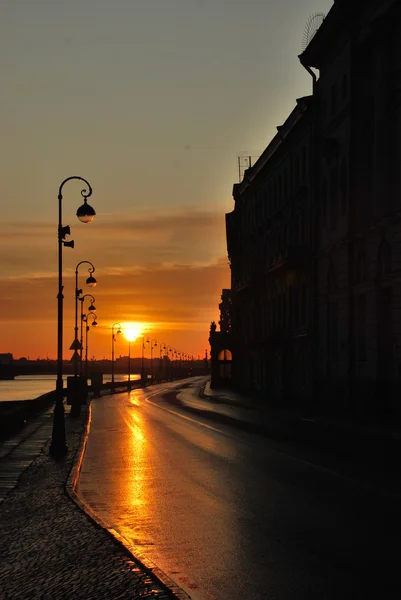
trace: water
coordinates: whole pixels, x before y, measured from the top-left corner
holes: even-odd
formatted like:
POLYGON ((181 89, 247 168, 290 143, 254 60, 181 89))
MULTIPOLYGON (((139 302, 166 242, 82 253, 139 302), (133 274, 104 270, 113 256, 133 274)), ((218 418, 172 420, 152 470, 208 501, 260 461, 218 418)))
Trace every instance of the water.
MULTIPOLYGON (((27 400, 34 399, 44 394, 54 390, 56 386, 56 375, 26 375, 22 376, 18 376, 13 380, 0 380, 0 402, 6 401, 27 400)), ((115 382, 127 381, 129 375, 123 374, 115 374, 115 382)), ((103 374, 103 383, 111 381, 111 375, 103 374)), ((140 374, 131 374, 131 381, 140 380, 140 374)), ((66 376, 63 378, 66 387, 66 376)))

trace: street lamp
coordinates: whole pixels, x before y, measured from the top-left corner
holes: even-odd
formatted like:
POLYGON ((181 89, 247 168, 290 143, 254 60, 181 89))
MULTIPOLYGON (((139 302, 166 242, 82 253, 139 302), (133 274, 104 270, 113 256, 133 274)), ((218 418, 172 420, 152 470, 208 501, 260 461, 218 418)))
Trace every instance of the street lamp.
POLYGON ((75 274, 75 317, 74 336, 74 340, 70 347, 71 350, 75 350, 72 358, 74 370, 74 376, 76 379, 78 372, 78 364, 80 357, 82 361, 82 338, 81 341, 78 338, 78 302, 82 293, 82 289, 78 289, 78 276, 79 266, 83 264, 89 264, 90 266, 88 270, 89 276, 86 281, 87 286, 94 288, 97 282, 93 275, 95 268, 90 261, 85 260, 78 263, 76 267, 75 274), (77 353, 79 349, 81 352, 81 356, 77 353))
POLYGON ((173 379, 175 379, 176 375, 177 363, 176 365, 177 359, 177 351, 174 347, 172 350, 173 362, 173 379))
POLYGON ((88 333, 90 329, 89 324, 88 326, 89 318, 90 317, 92 317, 92 326, 95 327, 98 325, 97 320, 96 322, 97 316, 94 312, 89 312, 84 319, 86 323, 86 334, 85 355, 85 377, 89 376, 88 375, 88 333))
POLYGON ((181 359, 182 355, 181 351, 177 351, 178 375, 179 379, 182 376, 181 371, 182 364, 181 363, 181 359))
POLYGON ((128 341, 128 391, 132 390, 131 389, 131 342, 132 342, 136 339, 137 335, 132 331, 131 330, 127 330, 126 332, 125 330, 125 336, 128 341))
MULTIPOLYGON (((141 365, 141 378, 142 386, 146 385, 145 384, 145 374, 144 361, 144 357, 145 343, 149 343, 150 342, 149 337, 145 342, 145 338, 143 335, 142 340, 142 346, 141 365)), ((146 381, 147 379, 147 374, 146 376, 146 381)))
POLYGON ((169 374, 169 373, 171 374, 171 378, 173 378, 173 369, 172 358, 170 359, 169 353, 171 353, 171 356, 173 356, 173 348, 170 346, 168 346, 166 350, 167 350, 168 366, 167 364, 168 374, 167 379, 170 379, 169 374), (171 368, 170 365, 170 361, 171 363, 171 368))
MULTIPOLYGON (((95 297, 90 294, 86 294, 84 295, 79 297, 79 300, 81 304, 80 309, 80 339, 82 349, 83 347, 83 325, 84 319, 87 315, 83 312, 84 310, 83 306, 85 298, 89 297, 91 303, 88 308, 88 311, 95 311, 96 309, 95 304, 94 306, 95 301, 95 297)), ((82 357, 83 351, 81 348, 80 362, 81 360, 81 369, 82 367, 82 357)))
POLYGON ((115 327, 118 327, 116 334, 119 335, 122 333, 121 326, 119 323, 115 323, 112 327, 112 377, 112 386, 114 389, 114 344, 116 340, 114 330, 115 327))
MULTIPOLYGON (((163 349, 165 352, 167 348, 165 343, 161 343, 159 347, 160 353, 160 380, 164 379, 163 378, 163 362, 166 362, 164 361, 163 360, 162 353, 163 349)), ((167 377, 166 378, 167 380, 167 377)))
POLYGON ((58 293, 57 298, 58 304, 57 327, 57 365, 56 396, 52 432, 52 438, 49 451, 52 456, 57 456, 64 455, 68 450, 66 442, 65 430, 64 411, 63 370, 63 297, 62 264, 62 245, 73 248, 74 244, 73 240, 65 241, 66 236, 70 234, 70 226, 62 226, 62 188, 69 180, 78 180, 83 181, 86 186, 81 192, 84 202, 78 209, 76 214, 79 220, 84 223, 89 223, 94 219, 96 212, 91 206, 87 204, 87 199, 92 195, 92 189, 88 181, 81 177, 77 176, 73 176, 64 180, 59 187, 58 196, 58 293))
POLYGON ((156 339, 152 339, 150 342, 151 358, 151 382, 153 382, 153 348, 157 347, 157 341, 156 339))

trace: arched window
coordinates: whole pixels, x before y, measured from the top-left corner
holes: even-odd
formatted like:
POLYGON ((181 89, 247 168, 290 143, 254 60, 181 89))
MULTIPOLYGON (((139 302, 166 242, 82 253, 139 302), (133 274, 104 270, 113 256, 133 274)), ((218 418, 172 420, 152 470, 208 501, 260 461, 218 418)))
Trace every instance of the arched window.
POLYGON ((347 96, 348 90, 348 83, 347 76, 344 72, 342 79, 342 96, 343 100, 345 100, 347 96))
POLYGON ((330 174, 330 228, 331 230, 335 229, 337 225, 338 207, 338 188, 339 180, 338 172, 339 170, 336 162, 331 169, 330 174))
POLYGON ((367 279, 366 266, 366 256, 364 250, 359 250, 357 257, 355 277, 356 283, 360 283, 366 280, 367 279))
POLYGON ((328 193, 328 189, 327 180, 328 179, 324 178, 322 183, 321 194, 321 223, 323 227, 327 227, 327 215, 328 193))
POLYGON ((301 183, 304 183, 306 179, 306 173, 307 167, 306 163, 307 163, 306 149, 307 148, 303 147, 301 153, 301 183))
POLYGON ((387 240, 383 240, 379 246, 378 255, 378 277, 380 277, 391 272, 392 270, 392 250, 390 245, 387 240))
POLYGON ((218 360, 221 361, 232 361, 232 355, 231 351, 227 349, 224 349, 220 351, 218 355, 218 360))
POLYGON ((343 216, 346 214, 347 206, 347 166, 345 160, 343 159, 341 164, 340 175, 340 185, 341 207, 341 213, 343 216))
POLYGON ((281 204, 283 197, 283 188, 282 179, 282 175, 279 175, 278 182, 278 203, 281 204))
POLYGON ((334 265, 331 264, 328 270, 327 279, 327 290, 329 294, 335 291, 337 287, 337 283, 335 269, 334 265))

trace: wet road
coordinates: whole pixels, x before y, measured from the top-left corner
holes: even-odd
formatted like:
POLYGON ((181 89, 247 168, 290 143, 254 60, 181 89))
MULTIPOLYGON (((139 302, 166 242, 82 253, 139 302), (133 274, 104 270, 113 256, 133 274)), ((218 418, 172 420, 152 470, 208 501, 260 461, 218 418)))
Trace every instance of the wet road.
POLYGON ((96 399, 92 404, 92 424, 77 492, 109 526, 117 531, 183 588, 194 600, 320 599, 398 598, 401 589, 396 577, 399 561, 399 500, 364 489, 335 474, 289 454, 290 450, 261 436, 224 423, 224 418, 207 418, 196 410, 206 408, 223 415, 244 417, 238 408, 222 404, 214 405, 198 396, 198 389, 204 378, 194 378, 181 384, 177 382, 96 399))

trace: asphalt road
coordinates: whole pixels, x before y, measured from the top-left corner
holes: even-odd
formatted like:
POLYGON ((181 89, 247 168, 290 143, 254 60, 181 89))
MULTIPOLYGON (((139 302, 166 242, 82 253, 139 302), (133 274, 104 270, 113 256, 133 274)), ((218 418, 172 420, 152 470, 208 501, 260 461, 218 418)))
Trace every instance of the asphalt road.
POLYGON ((305 459, 293 449, 230 424, 233 417, 244 418, 244 414, 235 407, 222 404, 214 405, 197 394, 204 377, 186 380, 96 399, 92 404, 92 424, 77 492, 105 522, 167 574, 195 600, 263 600, 399 598, 401 588, 398 580, 400 537, 399 499, 387 494, 369 490, 334 472, 305 459), (204 416, 204 409, 209 411, 209 419, 204 416))

